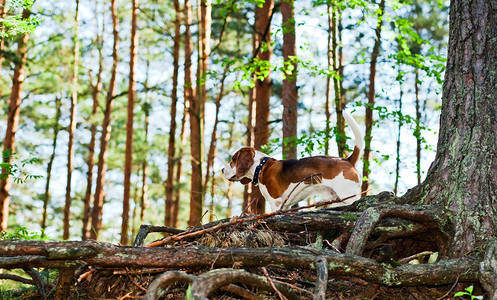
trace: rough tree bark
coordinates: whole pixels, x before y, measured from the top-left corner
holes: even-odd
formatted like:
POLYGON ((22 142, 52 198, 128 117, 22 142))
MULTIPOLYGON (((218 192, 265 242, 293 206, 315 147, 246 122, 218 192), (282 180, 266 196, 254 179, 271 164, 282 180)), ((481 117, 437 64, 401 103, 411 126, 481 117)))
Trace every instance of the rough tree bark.
POLYGON ((111 10, 113 29, 113 50, 112 52, 113 62, 111 70, 111 76, 107 93, 106 102, 102 127, 102 133, 100 141, 100 151, 99 156, 97 178, 92 215, 92 227, 90 233, 90 238, 96 240, 99 236, 101 230, 103 209, 105 176, 106 170, 106 164, 108 144, 110 139, 111 127, 111 114, 114 98, 117 71, 118 57, 118 43, 119 37, 117 28, 118 24, 117 10, 115 0, 111 0, 111 10))
MULTIPOLYGON (((17 41, 18 45, 16 56, 18 59, 15 64, 13 77, 12 78, 12 85, 7 118, 7 127, 3 147, 2 162, 11 163, 11 155, 15 150, 15 137, 19 124, 22 86, 25 78, 25 68, 27 57, 27 45, 29 38, 29 34, 26 33, 20 36, 17 41)), ((9 176, 3 180, 0 180, 0 232, 7 228, 9 204, 10 200, 10 190, 12 182, 9 176)), ((24 9, 22 15, 23 20, 30 17, 30 10, 24 9)), ((6 169, 2 168, 2 174, 7 173, 6 169)))
POLYGON ((283 133, 282 152, 284 158, 297 158, 297 146, 294 140, 297 136, 297 123, 298 117, 297 113, 298 105, 297 76, 296 45, 295 20, 294 15, 294 0, 281 1, 281 9, 283 33, 283 41, 282 50, 285 67, 285 77, 282 84, 282 91, 283 113, 282 117, 283 125, 283 133))
POLYGON ((75 24, 72 38, 73 40, 73 68, 71 92, 70 119, 70 123, 68 129, 69 140, 68 141, 68 148, 67 173, 67 177, 65 201, 63 216, 63 234, 62 239, 68 240, 70 235, 69 231, 70 223, 69 225, 72 198, 71 194, 72 186, 72 175, 74 167, 73 165, 74 153, 74 136, 76 128, 77 119, 77 115, 78 85, 79 55, 79 0, 76 0, 75 18, 74 20, 75 24))
POLYGON ((362 195, 367 195, 367 191, 369 190, 369 180, 371 153, 371 146, 373 122, 373 110, 375 102, 375 88, 376 66, 380 50, 381 40, 381 32, 383 21, 383 16, 385 8, 385 0, 381 0, 379 6, 377 15, 378 19, 377 26, 375 30, 375 41, 371 55, 369 80, 368 101, 366 108, 365 122, 366 126, 366 130, 364 139, 365 141, 365 145, 363 159, 363 180, 361 188, 362 195))
POLYGON ((451 229, 452 239, 447 256, 454 257, 462 256, 484 245, 489 237, 497 235, 497 135, 497 91, 495 87, 497 83, 497 51, 497 26, 496 1, 477 0, 473 1, 461 0, 452 0, 450 8, 450 26, 447 67, 443 89, 440 128, 436 157, 429 170, 425 181, 405 196, 406 200, 427 204, 437 204, 445 207, 452 220, 453 225, 451 229))
MULTIPOLYGON (((269 124, 268 125, 270 108, 269 104, 271 92, 271 79, 269 74, 262 80, 256 78, 254 93, 255 116, 254 139, 254 146, 257 150, 269 142, 270 131, 269 124)), ((271 18, 273 14, 274 4, 274 0, 266 0, 262 7, 256 7, 255 16, 255 31, 254 56, 261 61, 269 62, 272 52, 271 46, 270 31, 271 18), (266 50, 262 50, 265 46, 266 50)), ((250 197, 250 203, 248 203, 248 213, 261 214, 265 212, 265 201, 260 192, 258 186, 252 186, 252 191, 250 197)))
POLYGON ((138 0, 132 0, 131 44, 130 45, 129 79, 128 92, 127 114, 126 133, 126 147, 125 154, 124 177, 124 184, 123 207, 121 233, 121 244, 125 245, 128 244, 129 215, 131 187, 131 176, 133 161, 133 137, 134 129, 133 131, 134 108, 136 95, 135 80, 135 66, 137 54, 138 40, 137 30, 138 8, 138 0))

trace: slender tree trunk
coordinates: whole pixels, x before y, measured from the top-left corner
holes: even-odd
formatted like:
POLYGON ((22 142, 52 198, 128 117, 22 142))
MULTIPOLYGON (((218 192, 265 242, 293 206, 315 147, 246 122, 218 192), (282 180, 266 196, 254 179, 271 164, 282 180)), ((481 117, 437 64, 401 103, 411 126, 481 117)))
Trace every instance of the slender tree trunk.
MULTIPOLYGON (((27 57, 27 45, 29 38, 29 34, 23 34, 18 39, 18 46, 16 54, 18 59, 15 64, 14 72, 12 80, 13 81, 12 85, 7 118, 7 126, 6 133, 3 145, 3 163, 11 163, 11 156, 15 150, 15 136, 18 129, 20 114, 21 94, 23 83, 25 76, 25 68, 27 57)), ((10 198, 11 179, 8 177, 0 181, 0 232, 7 228, 8 217, 8 213, 10 198)), ((23 19, 30 17, 30 11, 24 8, 22 16, 23 19)), ((4 174, 8 171, 2 167, 2 174, 4 174)))
POLYGON ((228 73, 229 65, 226 65, 221 82, 220 90, 215 102, 216 107, 215 112, 215 117, 212 134, 211 135, 211 139, 208 154, 206 170, 206 174, 203 185, 207 190, 207 186, 210 179, 210 171, 213 165, 216 154, 217 134, 217 129, 219 122, 219 115, 221 100, 224 95, 224 85, 225 79, 228 73))
POLYGON ((377 59, 379 55, 381 42, 381 29, 383 22, 383 16, 385 8, 385 0, 381 0, 379 6, 379 10, 377 27, 375 31, 375 40, 371 56, 369 81, 368 102, 366 106, 366 114, 365 121, 366 125, 365 144, 363 162, 363 179, 361 191, 362 191, 363 195, 367 195, 369 188, 369 177, 370 169, 371 149, 372 131, 373 123, 373 111, 375 103, 375 80, 377 59))
MULTIPOLYGON (((403 123, 402 117, 403 93, 402 87, 402 83, 400 83, 400 93, 398 103, 399 104, 398 111, 398 133, 396 147, 396 165, 394 189, 394 194, 397 195, 398 191, 398 185, 400 177, 400 161, 401 161, 400 157, 401 135, 401 131, 403 123)), ((401 72, 400 67, 399 65, 399 73, 401 72)))
POLYGON ((334 89, 334 98, 337 123, 337 129, 336 138, 339 157, 343 157, 346 156, 346 146, 345 123, 342 112, 345 106, 345 99, 342 95, 343 57, 341 47, 338 45, 337 28, 342 25, 337 24, 341 21, 341 13, 336 7, 332 12, 332 18, 331 22, 333 26, 332 31, 332 46, 333 50, 332 55, 332 65, 334 73, 333 81, 334 89))
POLYGON ((50 200, 50 187, 52 171, 53 163, 55 159, 56 154, 57 140, 60 129, 61 105, 61 99, 56 96, 55 102, 55 106, 56 112, 54 120, 53 133, 53 148, 51 156, 50 156, 47 168, 47 175, 46 179, 45 192, 43 202, 43 207, 41 227, 42 235, 40 236, 45 237, 45 231, 47 227, 47 216, 48 204, 50 200))
MULTIPOLYGON (((142 186, 141 191, 140 208, 140 224, 143 224, 144 220, 144 216, 147 204, 147 187, 148 165, 147 158, 146 156, 142 164, 142 186)), ((145 135, 144 138, 146 142, 148 141, 149 123, 149 118, 151 105, 147 102, 145 102, 142 108, 145 114, 145 118, 144 131, 145 135)))
MULTIPOLYGON (((83 213, 82 240, 88 240, 90 235, 91 226, 91 204, 93 180, 93 171, 95 164, 95 149, 97 129, 97 123, 95 120, 99 105, 99 97, 102 87, 103 56, 102 49, 104 41, 104 33, 102 27, 102 32, 96 36, 96 41, 99 59, 97 77, 94 85, 90 71, 89 75, 91 84, 92 102, 93 100, 92 111, 89 120, 91 124, 90 129, 91 136, 88 148, 88 153, 87 164, 88 168, 87 175, 87 185, 83 207, 83 213)), ((98 25, 97 30, 98 32, 98 25)))
POLYGON ((421 182, 421 141, 422 143, 421 136, 421 111, 419 95, 419 71, 417 67, 415 67, 415 96, 416 118, 416 125, 414 133, 416 140, 416 165, 417 183, 420 184, 421 182))
POLYGON ((176 141, 175 137, 176 133, 176 118, 178 97, 177 93, 179 73, 179 57, 181 38, 180 28, 181 26, 181 13, 179 0, 174 0, 174 4, 176 17, 174 22, 175 26, 173 53, 173 83, 171 97, 171 108, 170 113, 171 117, 169 134, 168 153, 168 170, 166 182, 166 192, 165 215, 165 226, 172 226, 171 218, 172 216, 172 204, 174 200, 174 171, 176 163, 175 158, 175 145, 176 141))
POLYGON ((100 143, 100 149, 98 165, 97 179, 92 216, 92 228, 90 234, 90 238, 96 240, 99 236, 101 228, 102 222, 103 205, 105 196, 104 190, 106 167, 107 152, 111 129, 111 114, 114 98, 118 59, 118 42, 119 38, 117 28, 118 24, 117 11, 115 0, 111 0, 111 9, 113 29, 113 53, 112 51, 113 62, 111 70, 111 78, 109 84, 102 128, 102 133, 100 143))
POLYGON ((134 108, 136 93, 135 84, 135 66, 137 54, 138 41, 137 30, 138 6, 138 0, 132 0, 132 13, 131 36, 129 72, 128 98, 127 111, 126 140, 124 175, 124 186, 123 207, 121 233, 121 245, 128 245, 129 217, 131 180, 131 176, 133 161, 133 137, 134 129, 133 131, 134 108))
MULTIPOLYGON (((5 41, 3 36, 0 36, 0 73, 1 73, 4 56, 3 54, 5 45, 5 41)), ((5 8, 6 4, 6 1, 4 0, 0 0, 0 18, 4 19, 6 14, 5 8)), ((2 32, 2 34, 5 30, 4 26, 2 25, 0 28, 0 32, 2 32)))
POLYGON ((70 124, 68 128, 69 139, 68 144, 67 176, 66 192, 65 199, 65 204, 63 218, 63 239, 68 240, 70 235, 69 231, 70 223, 69 225, 72 198, 71 194, 73 165, 74 153, 74 135, 76 128, 77 111, 76 109, 77 103, 79 62, 79 36, 78 32, 79 24, 79 0, 76 0, 75 23, 73 38, 73 72, 71 92, 70 119, 70 124))
MULTIPOLYGON (((203 26, 199 26, 199 54, 196 95, 191 95, 189 98, 190 107, 189 111, 190 131, 191 166, 190 208, 190 213, 188 225, 193 226, 201 223, 203 204, 202 169, 202 147, 203 141, 202 122, 202 111, 203 107, 202 103, 203 97, 202 93, 204 88, 201 83, 203 74, 202 69, 201 55, 202 51, 202 36, 203 26)), ((185 17, 188 29, 191 24, 191 6, 189 1, 185 1, 185 17)), ((185 34, 185 56, 191 57, 191 50, 187 49, 186 44, 191 44, 191 34, 187 43, 187 34, 185 34)), ((191 85, 191 78, 188 82, 185 77, 185 90, 187 85, 191 85)))
MULTIPOLYGON (((270 130, 268 122, 270 109, 269 103, 271 91, 271 79, 269 75, 263 80, 256 80, 254 93, 256 109, 255 110, 256 120, 254 130, 254 146, 257 150, 269 142, 270 130)), ((273 13, 274 4, 273 0, 267 0, 262 7, 256 7, 255 20, 255 31, 256 39, 254 55, 260 60, 269 62, 272 51, 270 44, 270 27, 271 17, 273 13), (263 44, 267 46, 266 50, 261 49, 263 44)), ((265 200, 262 196, 257 186, 253 186, 251 196, 251 203, 248 210, 250 213, 261 214, 265 212, 265 200)))
MULTIPOLYGON (((325 110, 325 115, 326 119, 325 132, 324 147, 325 155, 329 155, 329 143, 331 132, 331 117, 330 104, 332 95, 331 90, 332 77, 328 76, 326 82, 326 87, 325 110)), ((332 39, 334 27, 332 20, 333 8, 330 2, 328 0, 327 5, 328 28, 327 43, 327 65, 328 69, 332 69, 333 65, 333 51, 335 51, 333 48, 332 39)))
POLYGON ((281 1, 281 7, 283 34, 283 44, 282 49, 284 61, 286 69, 285 79, 283 80, 282 89, 283 114, 282 118, 283 122, 283 158, 297 158, 297 147, 294 140, 297 136, 297 125, 298 117, 297 113, 298 105, 297 76, 296 46, 294 8, 294 0, 281 1))
POLYGON ((215 211, 215 187, 216 181, 215 172, 214 170, 212 171, 210 191, 211 200, 209 208, 209 222, 213 222, 214 221, 215 211))
POLYGON ((181 145, 180 149, 179 149, 177 165, 176 169, 175 182, 176 187, 174 191, 174 200, 172 204, 171 211, 171 227, 177 228, 178 226, 179 207, 181 192, 181 178, 183 173, 182 170, 183 149, 186 147, 186 123, 188 116, 188 112, 189 110, 187 98, 185 96, 183 115, 181 123, 180 135, 181 145))
POLYGON ((420 187, 410 191, 419 193, 421 202, 425 204, 437 204, 445 207, 451 216, 452 226, 447 234, 453 239, 446 256, 453 257, 463 256, 474 251, 481 251, 489 237, 497 236, 497 146, 497 117, 495 113, 497 109, 497 76, 495 72, 497 68, 497 17, 494 2, 482 0, 472 1, 452 0, 450 7, 450 27, 447 58, 447 65, 443 89, 440 128, 436 157, 428 172, 427 177, 420 187))

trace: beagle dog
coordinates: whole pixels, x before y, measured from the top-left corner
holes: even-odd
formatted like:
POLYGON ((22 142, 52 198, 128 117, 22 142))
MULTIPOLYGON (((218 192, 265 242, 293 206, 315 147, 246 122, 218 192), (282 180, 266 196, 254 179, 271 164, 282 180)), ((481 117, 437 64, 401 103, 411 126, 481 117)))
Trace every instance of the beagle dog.
POLYGON ((334 206, 348 205, 359 199, 359 188, 361 184, 360 177, 355 167, 360 155, 362 146, 362 135, 359 127, 351 115, 343 111, 344 118, 351 128, 355 139, 355 146, 352 154, 347 158, 342 158, 326 156, 316 156, 299 159, 292 159, 278 160, 268 157, 263 153, 256 150, 252 147, 243 147, 234 154, 229 165, 222 169, 223 176, 230 181, 239 181, 243 184, 247 184, 252 181, 253 185, 258 185, 263 196, 269 203, 273 212, 282 209, 287 209, 308 197, 320 193, 324 199, 338 197, 341 202, 335 203, 334 206))

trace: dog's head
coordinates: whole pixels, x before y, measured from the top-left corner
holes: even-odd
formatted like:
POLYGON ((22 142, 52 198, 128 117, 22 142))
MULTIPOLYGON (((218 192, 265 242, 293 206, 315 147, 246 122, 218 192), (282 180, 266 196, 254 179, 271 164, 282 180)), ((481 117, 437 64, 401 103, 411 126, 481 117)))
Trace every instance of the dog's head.
POLYGON ((254 166, 256 151, 253 147, 243 147, 234 154, 230 162, 226 167, 222 169, 223 176, 230 181, 239 181, 245 185, 252 181, 253 175, 249 170, 254 166))

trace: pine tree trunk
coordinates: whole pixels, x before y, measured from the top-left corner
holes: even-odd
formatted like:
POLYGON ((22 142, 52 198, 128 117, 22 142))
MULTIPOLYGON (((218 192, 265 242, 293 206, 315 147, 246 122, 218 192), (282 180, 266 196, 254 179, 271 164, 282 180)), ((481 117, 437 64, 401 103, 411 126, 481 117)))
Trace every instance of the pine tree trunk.
POLYGON ((335 109, 337 121, 337 128, 336 139, 339 157, 345 157, 346 146, 345 123, 342 112, 345 106, 345 99, 342 94, 342 83, 343 69, 342 64, 343 56, 341 55, 342 49, 341 51, 342 46, 338 44, 337 30, 340 25, 337 23, 341 21, 341 14, 337 7, 332 13, 332 46, 333 50, 332 55, 333 70, 335 74, 340 76, 341 78, 333 77, 335 109))
POLYGON ((73 74, 71 91, 70 120, 70 124, 68 128, 68 133, 69 137, 68 146, 67 175, 67 179, 64 211, 63 218, 63 234, 62 238, 65 240, 69 239, 70 234, 69 231, 70 223, 69 225, 72 198, 71 194, 73 165, 74 153, 74 135, 76 128, 77 110, 76 110, 78 91, 77 87, 78 83, 79 57, 79 38, 78 34, 79 22, 79 0, 76 0, 75 23, 73 38, 74 47, 73 45, 73 74))
MULTIPOLYGON (((399 104, 398 109, 398 132, 396 146, 396 165, 394 189, 394 194, 397 195, 398 191, 398 187, 400 176, 400 161, 401 161, 400 157, 401 135, 401 131, 403 123, 402 117, 403 93, 402 87, 402 83, 399 84, 400 93, 398 103, 399 104)), ((400 67, 399 65, 399 73, 401 72, 400 67)))
POLYGON ((166 192, 165 215, 165 226, 172 226, 171 220, 172 212, 172 204, 174 200, 174 171, 176 163, 175 161, 176 143, 175 134, 176 136, 176 123, 177 105, 178 97, 177 93, 179 72, 179 55, 181 39, 180 26, 181 28, 181 13, 179 0, 174 0, 174 4, 176 17, 174 22, 175 26, 173 53, 173 77, 171 99, 171 107, 170 114, 171 116, 169 133, 168 152, 168 170, 166 182, 166 192))
POLYGON ((215 156, 216 156, 217 132, 217 128, 220 122, 219 117, 220 107, 221 101, 224 95, 224 85, 225 79, 228 73, 229 67, 228 63, 225 67, 224 72, 222 76, 220 89, 217 97, 215 101, 216 108, 215 111, 215 117, 209 148, 207 160, 206 171, 206 175, 203 184, 204 188, 207 189, 207 186, 210 179, 210 171, 213 166, 215 156))
POLYGON ((416 119, 416 125, 414 133, 416 140, 416 165, 417 183, 420 184, 421 182, 421 125, 421 111, 419 95, 419 72, 418 67, 415 67, 415 97, 416 119))
POLYGON ((113 60, 113 64, 111 70, 111 78, 109 84, 102 127, 102 133, 100 141, 100 149, 98 165, 97 178, 92 215, 92 228, 90 232, 90 238, 96 240, 98 239, 101 230, 103 209, 103 204, 105 196, 104 190, 106 168, 106 164, 108 145, 110 139, 111 127, 111 114, 114 98, 118 59, 118 42, 119 38, 117 28, 118 24, 117 11, 115 0, 111 0, 111 9, 113 29, 113 50, 112 54, 113 60))
MULTIPOLYGON (((271 79, 269 75, 263 80, 256 80, 254 93, 255 105, 255 113, 254 142, 254 146, 257 150, 269 142, 270 130, 268 122, 270 109, 269 103, 271 92, 271 79)), ((255 20, 255 33, 256 38, 254 56, 263 61, 269 61, 272 52, 270 40, 270 24, 274 6, 274 0, 267 0, 262 7, 256 7, 255 20), (267 45, 267 50, 263 50, 262 44, 267 45)), ((265 200, 262 196, 257 186, 253 186, 250 198, 251 203, 248 204, 248 213, 261 214, 265 212, 265 200)))
POLYGON ((176 228, 178 227, 179 206, 181 193, 181 179, 183 172, 182 168, 183 150, 186 146, 186 123, 188 116, 188 102, 185 97, 183 113, 181 124, 180 134, 181 146, 179 150, 176 170, 175 181, 174 200, 172 204, 171 211, 171 221, 170 226, 176 228))
POLYGON ((133 161, 133 137, 134 129, 133 131, 134 108, 136 93, 135 84, 135 63, 137 55, 138 40, 137 31, 138 5, 138 0, 132 0, 132 14, 131 35, 129 71, 128 99, 127 110, 126 139, 125 161, 124 172, 124 184, 123 207, 121 233, 120 243, 123 245, 128 245, 129 218, 130 202, 131 176, 133 161))
POLYGON ((282 89, 283 114, 282 118, 283 124, 283 158, 297 158, 297 147, 294 141, 297 136, 297 124, 298 118, 297 114, 298 104, 297 77, 297 63, 295 59, 296 55, 295 33, 294 0, 289 0, 287 1, 282 1, 280 7, 282 16, 283 40, 282 51, 286 70, 285 79, 283 80, 282 89))
MULTIPOLYGON (((147 187, 148 165, 147 158, 146 156, 142 164, 142 185, 141 189, 140 208, 140 224, 144 224, 144 219, 147 202, 147 187)), ((144 135, 144 139, 146 142, 148 141, 150 110, 151 105, 146 101, 142 107, 142 110, 145 114, 144 135)), ((136 194, 135 197, 136 199, 136 194)))
POLYGON ((365 144, 363 160, 363 180, 361 190, 363 194, 361 195, 367 195, 369 188, 369 180, 371 153, 371 146, 373 122, 373 111, 375 103, 375 85, 376 69, 377 59, 379 55, 381 42, 381 29, 383 22, 383 15, 385 8, 385 0, 381 0, 379 6, 379 10, 377 27, 375 31, 375 40, 371 56, 369 81, 368 100, 366 107, 366 114, 365 118, 366 130, 364 140, 365 138, 365 144))
POLYGON ((96 36, 99 58, 97 80, 95 84, 91 83, 93 82, 90 72, 91 91, 93 104, 92 107, 92 111, 89 120, 91 124, 90 129, 91 136, 88 148, 87 169, 88 167, 87 176, 87 184, 83 207, 83 211, 82 240, 88 240, 90 235, 91 226, 91 204, 93 180, 93 171, 95 164, 95 149, 97 129, 97 123, 95 120, 99 105, 99 96, 102 86, 103 57, 102 48, 104 41, 104 33, 102 32, 96 36))
MULTIPOLYGON (((0 73, 1 71, 4 58, 5 38, 2 36, 0 36, 0 73)), ((0 0, 0 18, 3 19, 5 18, 6 13, 5 9, 6 1, 4 0, 0 0)), ((0 28, 0 32, 4 32, 5 30, 5 28, 3 24, 2 24, 0 28)))
MULTIPOLYGON (((12 85, 7 118, 7 126, 6 133, 3 145, 3 162, 7 163, 11 163, 11 154, 15 152, 15 136, 18 129, 20 114, 21 94, 23 83, 25 76, 25 68, 27 56, 27 45, 29 38, 29 34, 23 34, 18 39, 18 46, 16 54, 18 59, 15 64, 14 72, 12 80, 12 85)), ((0 181, 0 232, 7 228, 8 217, 8 213, 10 198, 11 179, 8 177, 0 181)), ((22 18, 25 19, 30 16, 30 11, 26 9, 23 10, 22 18)), ((2 174, 6 174, 7 170, 2 168, 2 174)))
POLYGON ((45 235, 45 231, 47 227, 47 215, 48 205, 50 201, 50 187, 52 171, 53 163, 55 159, 56 154, 57 140, 60 129, 61 105, 61 99, 56 96, 55 102, 55 106, 56 112, 54 120, 53 133, 53 148, 47 167, 47 174, 46 179, 45 192, 43 202, 42 220, 41 225, 42 237, 46 236, 45 235))
MULTIPOLYGON (((197 95, 193 95, 191 75, 191 67, 192 45, 190 27, 192 23, 192 10, 190 0, 185 0, 185 4, 184 12, 186 25, 185 40, 185 86, 184 90, 189 103, 190 140, 191 158, 191 166, 190 205, 190 213, 188 225, 192 226, 198 224, 201 220, 203 202, 202 197, 203 193, 202 188, 202 159, 201 155, 202 151, 201 112, 202 107, 200 106, 201 98, 198 94, 202 92, 202 87, 197 83, 197 95)), ((199 82, 202 78, 197 78, 199 82)))
POLYGON ((427 178, 415 192, 419 194, 421 202, 425 204, 437 204, 445 207, 450 215, 453 226, 450 233, 452 240, 447 256, 452 257, 462 256, 482 246, 489 237, 497 235, 497 153, 497 117, 495 113, 497 109, 497 76, 495 72, 497 68, 497 16, 495 12, 495 1, 480 0, 476 1, 453 0, 450 7, 450 29, 446 70, 443 90, 440 129, 436 157, 428 172, 427 178))

